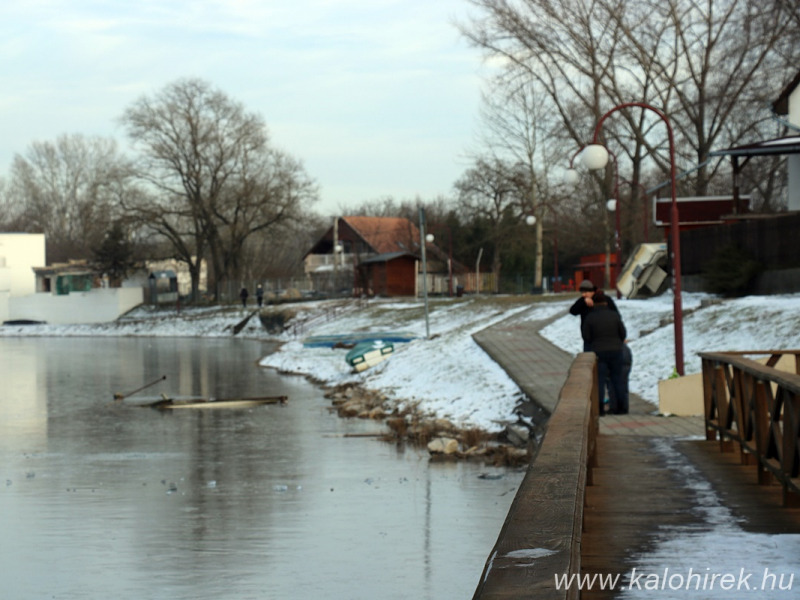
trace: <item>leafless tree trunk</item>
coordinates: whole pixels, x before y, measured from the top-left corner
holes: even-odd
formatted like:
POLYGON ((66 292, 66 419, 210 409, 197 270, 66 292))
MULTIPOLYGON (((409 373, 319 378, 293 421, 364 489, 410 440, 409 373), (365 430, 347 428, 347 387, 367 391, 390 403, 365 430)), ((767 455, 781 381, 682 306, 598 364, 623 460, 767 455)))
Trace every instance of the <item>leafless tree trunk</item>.
POLYGON ((498 286, 502 265, 501 255, 503 249, 509 245, 514 237, 513 233, 519 229, 519 207, 524 204, 528 188, 525 175, 519 165, 509 165, 495 158, 476 159, 473 167, 467 170, 455 185, 459 198, 459 204, 464 212, 475 220, 485 223, 488 230, 486 241, 492 243, 492 270, 495 275, 495 285, 498 286))
POLYGON ((553 140, 553 120, 542 107, 544 98, 533 84, 520 84, 510 87, 501 80, 497 82, 490 94, 483 94, 482 119, 486 127, 482 140, 484 145, 491 149, 499 160, 504 159, 516 164, 526 172, 525 182, 526 192, 518 209, 520 220, 527 215, 535 218, 533 233, 535 237, 534 278, 534 287, 541 288, 543 276, 543 236, 545 219, 548 211, 558 211, 556 196, 550 193, 550 171, 553 164, 553 153, 561 150, 560 144, 545 144, 545 140, 553 140))

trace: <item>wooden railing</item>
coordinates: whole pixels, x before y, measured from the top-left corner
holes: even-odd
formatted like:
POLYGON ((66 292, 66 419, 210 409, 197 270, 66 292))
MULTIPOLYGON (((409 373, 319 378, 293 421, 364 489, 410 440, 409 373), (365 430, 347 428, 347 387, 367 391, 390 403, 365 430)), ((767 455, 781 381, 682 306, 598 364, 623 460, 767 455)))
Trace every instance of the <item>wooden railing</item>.
POLYGON ((783 486, 783 501, 785 506, 800 506, 800 350, 774 350, 767 351, 701 353, 703 376, 706 434, 708 440, 719 440, 721 451, 734 451, 737 444, 744 464, 756 464, 759 483, 766 485, 777 481, 783 486), (773 368, 783 356, 794 361, 793 372, 773 368), (768 356, 765 365, 746 356, 768 356))
POLYGON ((591 484, 592 467, 596 464, 596 441, 598 428, 596 359, 594 353, 581 353, 573 362, 554 411, 548 422, 545 434, 535 461, 530 465, 513 501, 497 541, 486 563, 473 600, 534 598, 561 599, 577 599, 580 594, 576 585, 563 590, 556 587, 555 576, 580 576, 581 540, 585 487, 591 484))

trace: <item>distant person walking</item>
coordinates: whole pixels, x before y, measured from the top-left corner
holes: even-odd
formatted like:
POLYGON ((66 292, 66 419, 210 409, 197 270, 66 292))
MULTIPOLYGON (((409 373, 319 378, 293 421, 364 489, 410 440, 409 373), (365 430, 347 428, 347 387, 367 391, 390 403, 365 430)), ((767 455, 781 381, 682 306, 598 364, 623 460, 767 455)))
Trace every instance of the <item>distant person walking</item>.
POLYGON ((604 293, 598 293, 593 296, 593 308, 586 316, 582 328, 583 339, 597 356, 598 366, 598 395, 600 416, 605 415, 606 384, 611 388, 609 412, 613 414, 627 414, 629 409, 627 391, 624 381, 624 344, 627 334, 626 329, 618 312, 611 309, 609 305, 610 300, 604 293))
POLYGON ((262 285, 258 283, 256 290, 256 294, 257 304, 259 308, 262 307, 264 295, 264 291, 262 285))
MULTIPOLYGON (((581 321, 580 323, 582 332, 586 317, 591 311, 595 303, 595 296, 598 294, 603 294, 602 290, 598 290, 596 286, 588 279, 584 279, 580 284, 578 289, 581 295, 570 308, 569 311, 572 315, 580 316, 581 321)), ((610 297, 606 296, 608 308, 619 314, 618 308, 610 297)), ((584 337, 584 343, 583 350, 586 352, 592 351, 584 337)))
POLYGON ((249 294, 247 289, 246 287, 242 287, 239 294, 242 304, 243 307, 246 307, 249 294))

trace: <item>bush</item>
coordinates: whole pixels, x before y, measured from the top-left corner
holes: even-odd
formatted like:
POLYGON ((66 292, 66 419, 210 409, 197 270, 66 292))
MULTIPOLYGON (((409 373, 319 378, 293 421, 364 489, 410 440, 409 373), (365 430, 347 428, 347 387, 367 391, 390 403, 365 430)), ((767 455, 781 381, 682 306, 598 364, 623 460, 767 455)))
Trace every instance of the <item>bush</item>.
POLYGON ((747 250, 737 246, 729 245, 718 250, 712 258, 703 268, 703 277, 710 291, 728 297, 747 295, 751 291, 756 278, 763 270, 762 266, 747 250))

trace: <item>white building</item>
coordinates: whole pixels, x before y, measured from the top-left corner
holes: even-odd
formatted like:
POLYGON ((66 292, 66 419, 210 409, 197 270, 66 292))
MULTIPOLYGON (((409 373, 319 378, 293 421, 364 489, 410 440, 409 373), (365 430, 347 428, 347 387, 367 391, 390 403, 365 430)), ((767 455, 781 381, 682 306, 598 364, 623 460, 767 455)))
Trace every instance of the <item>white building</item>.
POLYGON ((143 288, 137 287, 113 288, 84 286, 78 291, 67 286, 55 285, 37 287, 36 269, 41 271, 46 263, 45 248, 45 238, 44 234, 0 233, 0 322, 13 321, 30 321, 57 324, 90 323, 112 321, 143 302, 143 288))
MULTIPOLYGON (((796 131, 800 132, 800 71, 782 92, 774 105, 775 112, 780 115, 785 115, 787 123, 793 127, 796 131)), ((800 153, 787 154, 788 184, 788 199, 787 208, 791 211, 800 211, 800 153)))
POLYGON ((9 233, 0 233, 0 322, 10 320, 9 307, 11 299, 34 294, 35 290, 36 280, 33 267, 45 265, 45 234, 9 233))

